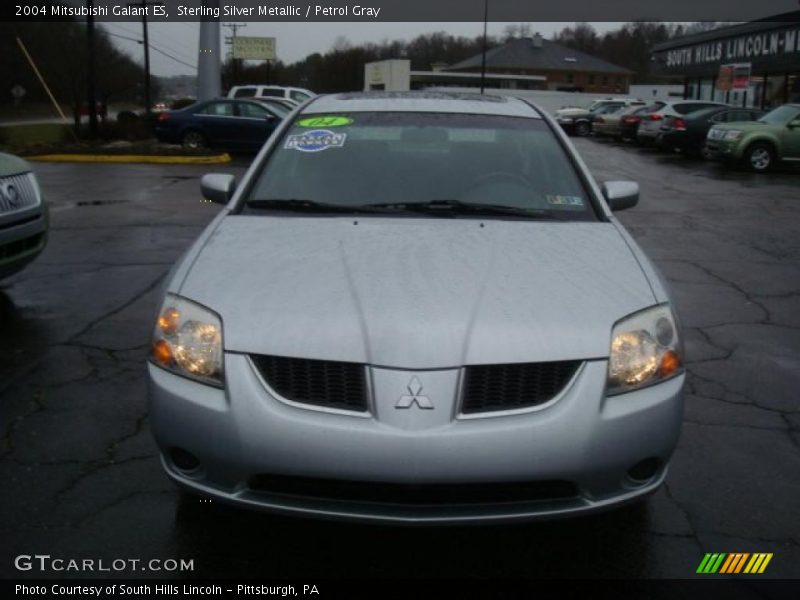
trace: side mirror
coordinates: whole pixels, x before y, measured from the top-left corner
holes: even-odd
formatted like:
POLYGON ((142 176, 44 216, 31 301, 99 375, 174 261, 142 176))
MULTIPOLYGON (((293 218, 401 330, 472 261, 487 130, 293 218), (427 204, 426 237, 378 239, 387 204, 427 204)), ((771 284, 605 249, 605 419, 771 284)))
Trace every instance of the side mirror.
POLYGON ((201 191, 204 198, 215 203, 223 204, 227 204, 235 192, 236 186, 235 176, 228 174, 206 174, 201 179, 201 191))
POLYGON ((636 206, 639 199, 640 192, 638 183, 627 181, 610 181, 602 184, 601 190, 611 210, 616 211, 624 210, 636 206))
POLYGON ((266 113, 268 114, 265 114, 265 121, 268 123, 272 123, 278 120, 277 116, 270 113, 266 113))
POLYGON ((791 129, 800 128, 800 119, 796 119, 788 123, 788 127, 791 129))

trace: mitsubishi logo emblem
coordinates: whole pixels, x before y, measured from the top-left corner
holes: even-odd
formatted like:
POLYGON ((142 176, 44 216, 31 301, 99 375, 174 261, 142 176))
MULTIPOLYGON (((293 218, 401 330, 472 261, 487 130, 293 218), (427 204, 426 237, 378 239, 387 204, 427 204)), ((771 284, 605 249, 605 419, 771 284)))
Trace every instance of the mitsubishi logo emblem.
POLYGON ((6 210, 19 208, 20 202, 19 192, 13 184, 0 184, 0 210, 6 210))
POLYGON ((434 409, 434 405, 428 397, 420 394, 423 389, 422 385, 418 378, 415 375, 406 387, 410 395, 405 395, 400 398, 395 407, 398 409, 409 409, 415 402, 419 409, 434 409))

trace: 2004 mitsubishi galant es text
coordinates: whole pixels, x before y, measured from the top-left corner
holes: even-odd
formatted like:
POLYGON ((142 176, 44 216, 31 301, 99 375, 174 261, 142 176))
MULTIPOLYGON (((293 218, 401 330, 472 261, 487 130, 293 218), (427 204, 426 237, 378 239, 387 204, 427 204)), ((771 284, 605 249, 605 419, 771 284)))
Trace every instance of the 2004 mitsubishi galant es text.
POLYGON ((682 421, 684 375, 679 329, 666 285, 611 211, 635 205, 639 186, 616 181, 599 188, 554 120, 521 99, 471 95, 375 92, 319 96, 308 102, 273 134, 239 185, 229 175, 207 175, 201 184, 207 198, 227 205, 171 271, 157 319, 149 368, 149 405, 153 429, 168 475, 185 490, 238 505, 302 515, 404 523, 465 523, 577 515, 633 501, 655 491, 664 479, 682 421))

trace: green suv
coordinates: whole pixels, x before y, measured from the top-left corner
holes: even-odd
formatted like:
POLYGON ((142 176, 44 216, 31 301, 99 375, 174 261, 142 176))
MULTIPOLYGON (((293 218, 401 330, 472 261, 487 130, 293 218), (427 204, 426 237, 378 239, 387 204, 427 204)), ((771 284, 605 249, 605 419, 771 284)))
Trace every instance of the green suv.
POLYGON ((29 164, 20 158, 8 154, 0 153, 0 280, 20 270, 37 256, 45 248, 48 226, 48 214, 37 180, 29 164))
POLYGON ((706 150, 711 158, 720 160, 741 162, 755 172, 767 172, 777 161, 800 161, 800 104, 786 104, 772 110, 756 121, 750 122, 738 122, 715 125, 709 130, 706 140, 706 150))

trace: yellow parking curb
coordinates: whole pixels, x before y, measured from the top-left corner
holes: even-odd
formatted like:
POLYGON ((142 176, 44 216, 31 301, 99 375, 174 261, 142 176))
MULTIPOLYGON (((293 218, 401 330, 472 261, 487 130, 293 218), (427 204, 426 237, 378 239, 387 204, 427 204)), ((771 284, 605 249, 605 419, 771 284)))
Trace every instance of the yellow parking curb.
POLYGON ((28 160, 48 162, 75 162, 98 163, 142 163, 165 164, 213 164, 230 162, 232 157, 227 153, 217 155, 205 156, 124 155, 67 154, 52 154, 24 157, 28 160))

